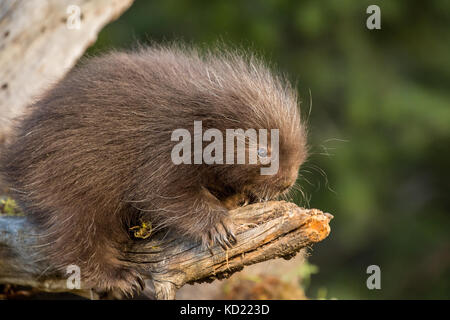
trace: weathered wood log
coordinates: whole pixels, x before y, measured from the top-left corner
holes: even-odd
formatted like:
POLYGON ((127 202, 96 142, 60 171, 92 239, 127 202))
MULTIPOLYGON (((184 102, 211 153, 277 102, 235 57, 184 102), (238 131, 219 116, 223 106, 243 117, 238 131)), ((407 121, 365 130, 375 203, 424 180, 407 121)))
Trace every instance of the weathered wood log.
MULTIPOLYGON (((271 201, 242 207, 232 211, 233 219, 237 226, 237 244, 232 248, 225 251, 219 246, 214 246, 209 250, 204 248, 199 244, 173 235, 156 236, 149 241, 136 241, 127 251, 127 260, 136 264, 142 274, 146 276, 153 285, 155 297, 159 299, 174 299, 176 290, 185 284, 225 278, 248 265, 280 257, 287 258, 292 257, 300 250, 326 238, 330 231, 329 222, 332 216, 319 210, 298 208, 295 204, 282 201, 271 201)), ((29 225, 25 217, 0 217, 0 283, 5 283, 25 285, 52 292, 68 291, 65 276, 54 271, 44 257, 36 256, 35 230, 29 225)), ((87 287, 76 293, 93 298, 87 287)))
POLYGON ((84 52, 88 46, 95 42, 98 33, 104 25, 115 19, 131 5, 134 0, 1 0, 0 5, 0 142, 7 138, 11 125, 12 119, 22 114, 26 106, 64 76, 84 52))

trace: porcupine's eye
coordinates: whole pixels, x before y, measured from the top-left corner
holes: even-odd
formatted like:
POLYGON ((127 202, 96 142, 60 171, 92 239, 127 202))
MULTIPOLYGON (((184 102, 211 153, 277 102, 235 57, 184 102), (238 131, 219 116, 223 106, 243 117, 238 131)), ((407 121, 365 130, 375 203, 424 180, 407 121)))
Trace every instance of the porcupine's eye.
POLYGON ((262 165, 266 165, 270 163, 272 159, 272 154, 271 156, 268 149, 264 147, 260 147, 257 152, 259 163, 262 165))
POLYGON ((266 158, 268 155, 267 149, 265 148, 259 148, 258 151, 258 156, 261 158, 266 158))

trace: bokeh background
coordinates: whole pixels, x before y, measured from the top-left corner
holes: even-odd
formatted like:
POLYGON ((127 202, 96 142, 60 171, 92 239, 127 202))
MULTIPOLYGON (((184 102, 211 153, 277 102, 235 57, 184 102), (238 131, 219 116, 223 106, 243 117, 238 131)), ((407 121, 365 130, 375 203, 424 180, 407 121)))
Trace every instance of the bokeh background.
MULTIPOLYGON (((102 31, 96 43, 86 54, 96 54, 112 48, 130 48, 138 42, 184 41, 203 46, 210 46, 219 41, 248 48, 257 52, 296 82, 302 101, 302 112, 309 119, 311 155, 307 164, 301 169, 299 182, 306 196, 297 195, 294 200, 300 205, 319 208, 334 214, 329 238, 315 246, 308 263, 298 271, 304 275, 302 284, 308 298, 375 299, 450 298, 450 200, 449 195, 450 165, 450 27, 450 0, 423 1, 273 0, 217 1, 170 0, 160 1, 137 0, 125 14, 102 31), (381 9, 381 30, 367 30, 366 25, 366 7, 376 3, 381 9), (373 263, 381 268, 381 290, 368 290, 366 286, 366 268, 373 263)), ((245 287, 245 280, 238 284, 245 287)))

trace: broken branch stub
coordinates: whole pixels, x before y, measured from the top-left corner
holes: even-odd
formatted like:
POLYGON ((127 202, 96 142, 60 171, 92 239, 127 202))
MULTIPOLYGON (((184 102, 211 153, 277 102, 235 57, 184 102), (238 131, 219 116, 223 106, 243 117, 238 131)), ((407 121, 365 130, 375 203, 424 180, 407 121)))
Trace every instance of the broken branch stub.
POLYGON ((142 245, 138 243, 130 249, 128 256, 129 260, 141 266, 142 273, 150 275, 154 283, 156 296, 160 299, 169 299, 174 297, 175 290, 187 283, 193 283, 225 278, 249 265, 279 257, 288 258, 292 257, 302 249, 322 240, 327 237, 330 231, 329 222, 333 216, 316 209, 307 209, 299 208, 295 204, 282 201, 271 201, 264 203, 259 203, 237 209, 232 211, 233 219, 237 226, 237 244, 232 248, 225 251, 219 246, 215 246, 210 251, 201 247, 198 243, 187 242, 183 239, 170 236, 164 240, 155 240, 142 245))
MULTIPOLYGON (((209 249, 203 248, 201 244, 173 234, 156 234, 148 240, 136 241, 126 250, 126 260, 138 267, 141 274, 153 283, 153 294, 158 299, 173 299, 177 290, 185 284, 189 284, 226 278, 249 265, 280 257, 290 258, 302 249, 326 238, 330 231, 329 222, 332 216, 319 210, 298 208, 295 204, 282 201, 272 201, 246 206, 230 211, 237 228, 237 242, 234 247, 225 251, 218 245, 209 249)), ((36 256, 36 232, 25 217, 0 217, 0 283, 27 285, 46 291, 53 292, 70 291, 67 287, 65 276, 54 270, 45 258, 36 256)), ((88 297, 93 297, 89 287, 73 292, 88 297)))

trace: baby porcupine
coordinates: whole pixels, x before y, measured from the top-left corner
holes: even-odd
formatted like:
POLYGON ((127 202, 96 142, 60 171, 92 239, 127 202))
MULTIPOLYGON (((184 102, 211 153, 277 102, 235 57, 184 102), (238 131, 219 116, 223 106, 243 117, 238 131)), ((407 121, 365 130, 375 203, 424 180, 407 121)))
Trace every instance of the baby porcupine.
POLYGON ((72 264, 80 266, 83 285, 103 290, 119 289, 128 294, 142 286, 142 279, 133 264, 124 260, 123 248, 134 240, 129 230, 138 221, 149 221, 155 230, 165 230, 201 241, 205 244, 214 243, 229 247, 235 241, 234 230, 228 211, 241 199, 254 201, 272 199, 289 189, 295 182, 299 167, 306 158, 306 132, 300 117, 296 92, 282 76, 274 75, 260 60, 249 54, 235 50, 217 49, 203 52, 179 46, 153 46, 130 52, 114 52, 88 59, 73 70, 38 101, 29 107, 28 113, 18 125, 11 143, 6 146, 0 159, 1 173, 39 233, 40 246, 36 249, 61 271, 72 264), (171 155, 176 142, 172 136, 174 130, 183 128, 194 135, 194 121, 202 121, 202 130, 217 129, 225 136, 227 129, 268 129, 267 149, 258 149, 258 162, 252 163, 245 157, 245 164, 192 162, 188 164, 175 164, 171 155), (260 158, 278 157, 279 166, 275 174, 263 175, 260 169, 267 166, 260 158), (271 150, 271 129, 279 129, 279 151, 271 150))

